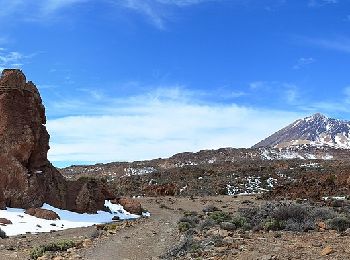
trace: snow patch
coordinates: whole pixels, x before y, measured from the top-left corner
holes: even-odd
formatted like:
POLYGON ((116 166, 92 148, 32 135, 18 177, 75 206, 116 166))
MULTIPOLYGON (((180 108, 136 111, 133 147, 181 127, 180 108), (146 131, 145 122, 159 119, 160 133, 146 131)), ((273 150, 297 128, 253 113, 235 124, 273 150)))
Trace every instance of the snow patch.
POLYGON ((0 210, 0 217, 8 219, 13 223, 5 226, 1 226, 1 228, 8 236, 12 236, 29 233, 37 233, 55 231, 71 228, 85 227, 99 224, 111 222, 113 217, 117 216, 121 219, 135 219, 141 217, 138 215, 132 214, 124 210, 122 206, 118 204, 113 204, 108 200, 105 201, 105 206, 109 208, 112 213, 103 211, 98 211, 97 214, 90 214, 84 213, 82 214, 56 208, 48 204, 44 204, 41 208, 56 212, 60 216, 60 220, 51 220, 41 219, 24 213, 26 209, 14 208, 8 208, 5 210, 0 210))

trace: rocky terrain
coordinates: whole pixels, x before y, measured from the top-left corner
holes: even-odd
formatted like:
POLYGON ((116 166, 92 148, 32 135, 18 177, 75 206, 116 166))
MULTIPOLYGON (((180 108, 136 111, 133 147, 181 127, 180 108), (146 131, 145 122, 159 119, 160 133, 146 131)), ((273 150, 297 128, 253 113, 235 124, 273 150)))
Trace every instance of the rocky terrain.
POLYGON ((84 177, 94 177, 103 179, 116 195, 143 196, 176 195, 182 196, 229 195, 264 193, 268 191, 279 197, 307 198, 311 197, 320 199, 324 196, 339 195, 345 196, 350 194, 348 182, 349 156, 349 150, 329 147, 314 147, 305 145, 288 148, 274 149, 270 148, 242 149, 225 148, 225 149, 201 151, 197 153, 184 153, 175 155, 167 159, 159 159, 141 162, 100 164, 89 166, 73 166, 60 170, 67 178, 76 179, 84 177))
POLYGON ((45 202, 62 209, 67 209, 79 212, 93 212, 103 208, 105 198, 111 196, 104 184, 95 179, 83 179, 76 181, 67 181, 51 164, 46 157, 49 147, 49 136, 45 126, 46 120, 44 107, 37 88, 31 81, 27 82, 24 74, 19 70, 3 70, 0 80, 0 152, 0 208, 10 207, 27 208, 33 208, 40 207, 45 202))

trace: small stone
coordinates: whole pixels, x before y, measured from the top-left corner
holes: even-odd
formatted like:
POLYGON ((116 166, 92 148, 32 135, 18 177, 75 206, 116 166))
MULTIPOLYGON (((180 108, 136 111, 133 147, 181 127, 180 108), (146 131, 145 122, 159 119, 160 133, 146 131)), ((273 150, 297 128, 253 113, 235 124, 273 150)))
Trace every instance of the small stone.
POLYGON ((45 255, 42 256, 37 258, 37 260, 48 260, 49 258, 45 255))
POLYGON ((92 240, 90 239, 85 239, 83 242, 82 246, 85 248, 88 247, 92 246, 92 240))
POLYGON ((274 259, 274 256, 270 255, 264 255, 258 258, 261 260, 270 260, 274 259))
POLYGON ((119 216, 115 216, 111 219, 114 221, 119 221, 120 219, 120 217, 119 216))
POLYGON ((325 256, 330 254, 335 251, 333 249, 331 246, 330 246, 326 246, 321 252, 321 256, 325 256))
POLYGON ((65 258, 61 256, 57 256, 52 259, 54 260, 64 260, 65 258))
POLYGON ((326 229, 326 225, 325 222, 321 221, 317 223, 318 228, 321 229, 325 230, 326 229))

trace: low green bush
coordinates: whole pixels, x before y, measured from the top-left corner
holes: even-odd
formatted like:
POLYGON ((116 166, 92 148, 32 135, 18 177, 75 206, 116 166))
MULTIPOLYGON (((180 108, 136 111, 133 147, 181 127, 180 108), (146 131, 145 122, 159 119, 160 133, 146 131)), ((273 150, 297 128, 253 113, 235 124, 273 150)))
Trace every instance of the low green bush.
POLYGON ((182 233, 187 231, 191 228, 191 224, 187 222, 179 222, 178 224, 178 228, 181 233, 182 231, 182 233))
POLYGON ((275 231, 282 230, 286 227, 285 226, 284 222, 276 219, 270 218, 272 219, 267 219, 264 224, 263 226, 265 230, 269 231, 270 230, 275 231))
POLYGON ((340 217, 336 217, 327 221, 327 224, 331 230, 332 229, 339 231, 337 232, 342 232, 349 228, 350 228, 350 218, 348 217, 342 216, 338 216, 340 217))
POLYGON ((222 222, 231 222, 232 218, 232 217, 229 213, 221 211, 215 211, 211 213, 210 212, 209 217, 215 221, 216 221, 216 223, 220 224, 222 222))
POLYGON ((239 216, 234 216, 231 220, 230 222, 234 224, 237 228, 242 228, 244 230, 249 230, 251 227, 250 223, 248 223, 247 219, 244 217, 237 215, 239 216))
POLYGON ((45 254, 45 252, 50 251, 56 252, 57 251, 65 251, 70 248, 74 247, 76 245, 74 241, 70 240, 61 240, 63 241, 54 242, 49 244, 43 245, 33 248, 30 252, 30 258, 33 259, 37 259, 45 254))

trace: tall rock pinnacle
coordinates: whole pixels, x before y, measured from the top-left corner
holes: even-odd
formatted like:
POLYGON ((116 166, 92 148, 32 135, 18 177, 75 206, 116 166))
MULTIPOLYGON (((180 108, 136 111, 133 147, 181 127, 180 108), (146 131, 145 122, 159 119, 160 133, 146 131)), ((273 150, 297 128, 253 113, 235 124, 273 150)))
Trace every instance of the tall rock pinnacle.
POLYGON ((104 199, 111 196, 103 184, 95 180, 89 180, 67 181, 51 164, 46 157, 49 149, 49 135, 45 126, 46 122, 45 111, 40 95, 35 85, 31 82, 27 82, 24 74, 18 69, 7 69, 2 72, 0 80, 0 208, 9 207, 18 207, 22 208, 39 207, 44 203, 48 203, 54 206, 79 212, 93 212, 103 208, 104 199))

